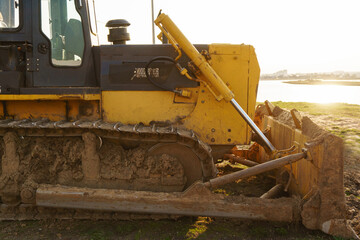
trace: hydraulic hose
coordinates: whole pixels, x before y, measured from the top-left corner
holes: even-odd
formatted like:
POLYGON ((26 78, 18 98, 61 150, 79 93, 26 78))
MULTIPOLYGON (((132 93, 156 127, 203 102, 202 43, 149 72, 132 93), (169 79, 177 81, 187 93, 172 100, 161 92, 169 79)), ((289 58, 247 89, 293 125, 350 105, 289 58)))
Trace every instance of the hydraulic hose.
POLYGON ((168 61, 174 64, 175 65, 177 64, 175 60, 173 58, 165 56, 158 56, 160 57, 156 57, 149 61, 145 67, 145 73, 148 80, 154 85, 164 90, 172 92, 178 92, 174 89, 168 88, 160 84, 153 79, 150 75, 148 70, 150 65, 154 62, 157 61, 168 61))

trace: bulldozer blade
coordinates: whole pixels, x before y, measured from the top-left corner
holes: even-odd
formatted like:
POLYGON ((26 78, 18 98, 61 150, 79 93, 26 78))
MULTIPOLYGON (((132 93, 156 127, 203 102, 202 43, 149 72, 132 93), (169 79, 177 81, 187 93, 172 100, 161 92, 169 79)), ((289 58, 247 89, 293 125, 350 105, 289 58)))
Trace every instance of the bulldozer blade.
POLYGON ((228 196, 213 193, 208 189, 202 183, 198 182, 191 186, 187 191, 170 193, 126 190, 100 189, 93 189, 61 186, 57 185, 40 185, 36 192, 36 205, 43 207, 63 208, 96 210, 118 212, 128 212, 158 214, 167 214, 197 216, 222 217, 272 221, 289 222, 298 220, 300 212, 299 201, 294 198, 266 199, 228 196))
MULTIPOLYGON (((328 234, 344 238, 358 238, 347 221, 347 215, 343 182, 343 143, 342 139, 321 128, 307 117, 301 117, 300 113, 293 111, 293 113, 275 106, 267 102, 266 105, 259 105, 256 110, 256 121, 262 131, 269 130, 269 139, 277 149, 288 149, 294 145, 298 150, 304 148, 308 150, 307 161, 298 161, 281 169, 277 183, 282 183, 288 193, 292 196, 299 196, 302 202, 301 211, 301 220, 303 225, 309 229, 318 229, 328 234), (282 173, 286 173, 285 181, 281 180, 282 173)), ((269 157, 263 149, 260 149, 258 161, 260 163, 269 161, 269 157)))

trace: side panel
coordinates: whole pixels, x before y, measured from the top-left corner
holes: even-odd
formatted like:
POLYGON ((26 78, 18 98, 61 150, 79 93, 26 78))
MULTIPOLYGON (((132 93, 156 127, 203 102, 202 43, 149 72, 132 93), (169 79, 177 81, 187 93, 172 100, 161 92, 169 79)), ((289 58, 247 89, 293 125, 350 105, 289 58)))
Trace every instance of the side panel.
POLYGON ((41 101, 37 102, 29 101, 6 101, 6 115, 16 120, 23 119, 33 118, 34 119, 47 118, 52 121, 58 121, 66 119, 66 103, 61 101, 41 101))
MULTIPOLYGON (((148 80, 145 73, 145 68, 150 61, 157 57, 169 57, 174 59, 177 55, 171 45, 164 44, 162 45, 109 45, 101 46, 94 51, 99 55, 95 55, 101 60, 96 64, 101 64, 100 73, 100 85, 102 90, 107 91, 165 91, 165 90, 155 85, 148 80)), ((184 88, 198 88, 198 83, 190 80, 181 75, 180 74, 172 62, 164 60, 159 60, 157 61, 153 61, 148 67, 148 73, 155 82, 167 89, 184 88)), ((184 54, 183 56, 179 61, 182 67, 186 67, 189 60, 184 54)), ((203 49, 207 49, 207 45, 201 45, 196 47, 201 51, 203 49)))
MULTIPOLYGON (((186 119, 184 124, 187 128, 192 129, 200 136, 203 141, 212 145, 247 144, 250 140, 250 129, 245 122, 230 103, 223 101, 218 102, 206 87, 202 86, 200 91, 201 93, 198 99, 197 106, 193 113, 186 119)), ((210 46, 209 50, 211 58, 211 64, 214 69, 223 80, 228 85, 235 95, 236 100, 248 114, 252 118, 254 118, 255 104, 260 71, 253 47, 248 45, 225 45, 215 44, 210 46)))
MULTIPOLYGON (((192 92, 192 99, 181 98, 168 91, 158 91, 148 82, 139 89, 132 89, 128 86, 137 86, 137 82, 142 83, 143 79, 135 79, 131 80, 129 76, 119 74, 116 82, 109 81, 108 72, 110 61, 115 63, 118 58, 119 72, 123 67, 127 72, 132 62, 124 59, 142 58, 137 55, 115 55, 111 57, 108 47, 103 49, 101 65, 101 80, 103 117, 105 121, 115 122, 119 121, 125 124, 133 124, 142 123, 146 125, 156 122, 165 122, 185 127, 192 130, 205 142, 212 145, 223 145, 246 144, 250 142, 250 129, 231 104, 224 101, 218 102, 205 86, 186 88, 192 92), (122 84, 127 81, 128 85, 122 84)), ((257 89, 260 71, 253 46, 245 45, 216 44, 208 46, 211 58, 210 62, 212 66, 234 93, 237 101, 253 119, 254 115, 257 89)), ((119 53, 133 49, 125 47, 117 49, 119 53)), ((170 76, 167 81, 176 81, 170 76)), ((186 67, 186 62, 181 64, 186 67)), ((165 45, 164 50, 169 48, 165 45)))
MULTIPOLYGON (((99 65, 100 85, 102 92, 102 97, 103 117, 105 121, 116 122, 121 122, 125 124, 134 124, 141 123, 148 125, 154 122, 161 123, 181 124, 181 120, 187 117, 194 109, 197 101, 199 85, 197 82, 190 80, 180 74, 172 62, 161 60, 153 62, 149 65, 149 74, 155 82, 165 88, 165 90, 155 85, 147 79, 145 72, 145 68, 148 63, 156 57, 168 57, 175 58, 176 54, 171 45, 166 44, 162 45, 115 45, 101 46, 95 49, 96 55, 100 60, 97 64, 99 65), (166 89, 186 89, 191 92, 191 97, 187 98, 178 96, 166 89)), ((189 60, 184 54, 179 62, 184 68, 189 60)), ((198 49, 207 49, 208 45, 199 45, 198 49)))
POLYGON ((171 92, 159 91, 102 91, 103 109, 103 117, 105 121, 113 122, 117 122, 119 121, 125 124, 134 124, 141 123, 148 125, 153 122, 163 122, 174 123, 179 122, 191 113, 195 107, 197 96, 197 90, 192 90, 192 99, 184 99, 184 102, 181 102, 180 97, 175 97, 175 94, 171 92))
POLYGON ((13 119, 17 120, 24 119, 37 119, 46 118, 52 121, 58 121, 65 120, 69 121, 84 120, 90 120, 94 121, 100 119, 100 94, 78 95, 68 95, 64 94, 54 95, 0 95, 0 119, 13 119))

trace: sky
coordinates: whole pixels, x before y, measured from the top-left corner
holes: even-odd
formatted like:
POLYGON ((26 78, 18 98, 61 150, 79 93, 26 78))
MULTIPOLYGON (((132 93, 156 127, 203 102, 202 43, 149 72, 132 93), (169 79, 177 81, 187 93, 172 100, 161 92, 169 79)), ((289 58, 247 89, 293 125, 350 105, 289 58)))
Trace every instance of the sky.
MULTIPOLYGON (((360 72, 360 0, 272 0, 154 0, 155 17, 160 9, 170 17, 193 44, 225 43, 238 44, 243 43, 253 45, 256 51, 262 73, 272 73, 280 70, 287 69, 289 73, 325 72, 340 71, 360 72)), ((129 1, 115 0, 95 0, 100 40, 100 44, 107 44, 107 37, 108 31, 105 27, 106 22, 111 19, 127 19, 132 25, 127 29, 132 39, 127 44, 152 44, 151 0, 133 0, 129 1)), ((156 35, 160 31, 156 29, 156 35)), ((157 39, 156 43, 161 44, 157 39)))

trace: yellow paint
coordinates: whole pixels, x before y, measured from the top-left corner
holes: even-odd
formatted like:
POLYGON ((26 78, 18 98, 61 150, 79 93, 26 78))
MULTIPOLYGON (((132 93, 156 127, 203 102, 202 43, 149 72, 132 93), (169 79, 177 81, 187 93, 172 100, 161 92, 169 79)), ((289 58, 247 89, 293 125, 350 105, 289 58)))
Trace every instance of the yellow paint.
MULTIPOLYGON (((260 70, 258 61, 256 56, 255 49, 251 46, 249 46, 250 57, 249 66, 249 76, 248 74, 249 79, 248 84, 249 82, 248 89, 248 102, 247 109, 245 109, 252 120, 253 119, 255 118, 255 113, 256 101, 258 89, 260 74, 260 70)), ((251 131, 250 127, 248 131, 251 131)))
MULTIPOLYGON (((0 95, 0 101, 6 104, 7 118, 21 119, 26 118, 30 118, 34 119, 41 118, 47 118, 52 121, 69 120, 76 120, 80 119, 93 120, 100 119, 101 115, 100 105, 101 95, 99 94, 66 94, 62 95, 58 94, 33 94, 35 95, 28 94, 6 95, 0 95)), ((5 115, 3 107, 1 105, 1 118, 5 115)))
MULTIPOLYGON (((105 121, 116 122, 121 122, 125 124, 134 124, 141 123, 148 125, 152 122, 164 122, 168 121, 172 123, 175 123, 189 115, 195 107, 195 103, 188 102, 182 103, 174 103, 175 94, 171 92, 161 91, 102 91, 102 99, 103 117, 105 121)), ((197 94, 193 94, 193 97, 197 98, 197 94)))
POLYGON ((199 88, 183 88, 182 90, 190 95, 186 96, 181 96, 177 94, 175 94, 174 101, 174 103, 183 103, 196 104, 198 98, 199 92, 199 88))
POLYGON ((4 107, 3 104, 0 103, 0 118, 3 118, 4 114, 3 115, 4 111, 4 107))
MULTIPOLYGON (((231 144, 245 144, 249 143, 250 137, 250 128, 241 117, 231 104, 224 101, 218 102, 206 87, 202 85, 196 108, 192 114, 185 119, 184 125, 189 129, 193 129, 200 137, 204 141, 210 144, 224 145, 231 144)), ((260 72, 253 47, 248 45, 243 45, 215 44, 210 46, 209 50, 211 58, 212 67, 229 87, 235 95, 235 99, 243 108, 252 119, 254 116, 256 97, 256 91, 260 72)))
POLYGON ((6 116, 6 118, 19 119, 26 119, 24 118, 34 119, 47 118, 52 121, 68 120, 72 121, 81 119, 88 120, 95 120, 100 119, 100 106, 99 101, 86 101, 80 100, 64 101, 48 100, 44 101, 36 100, 25 100, 21 101, 17 100, 18 101, 4 101, 0 106, 0 117, 4 118, 6 116), (6 114, 4 112, 3 103, 6 105, 6 114))
POLYGON ((28 118, 33 119, 47 118, 52 121, 58 121, 66 119, 66 103, 61 101, 38 101, 40 102, 32 101, 6 101, 6 109, 9 117, 16 119, 24 119, 28 118))
POLYGON ((99 94, 66 94, 62 95, 58 94, 38 94, 40 95, 34 94, 35 95, 27 94, 22 94, 12 95, 2 94, 4 95, 0 95, 0 101, 16 101, 37 100, 84 100, 88 101, 93 100, 100 100, 101 95, 99 94))
POLYGON ((84 101, 74 100, 72 101, 68 101, 68 120, 73 121, 80 119, 93 120, 97 120, 101 118, 101 112, 99 108, 100 106, 99 101, 84 101))

